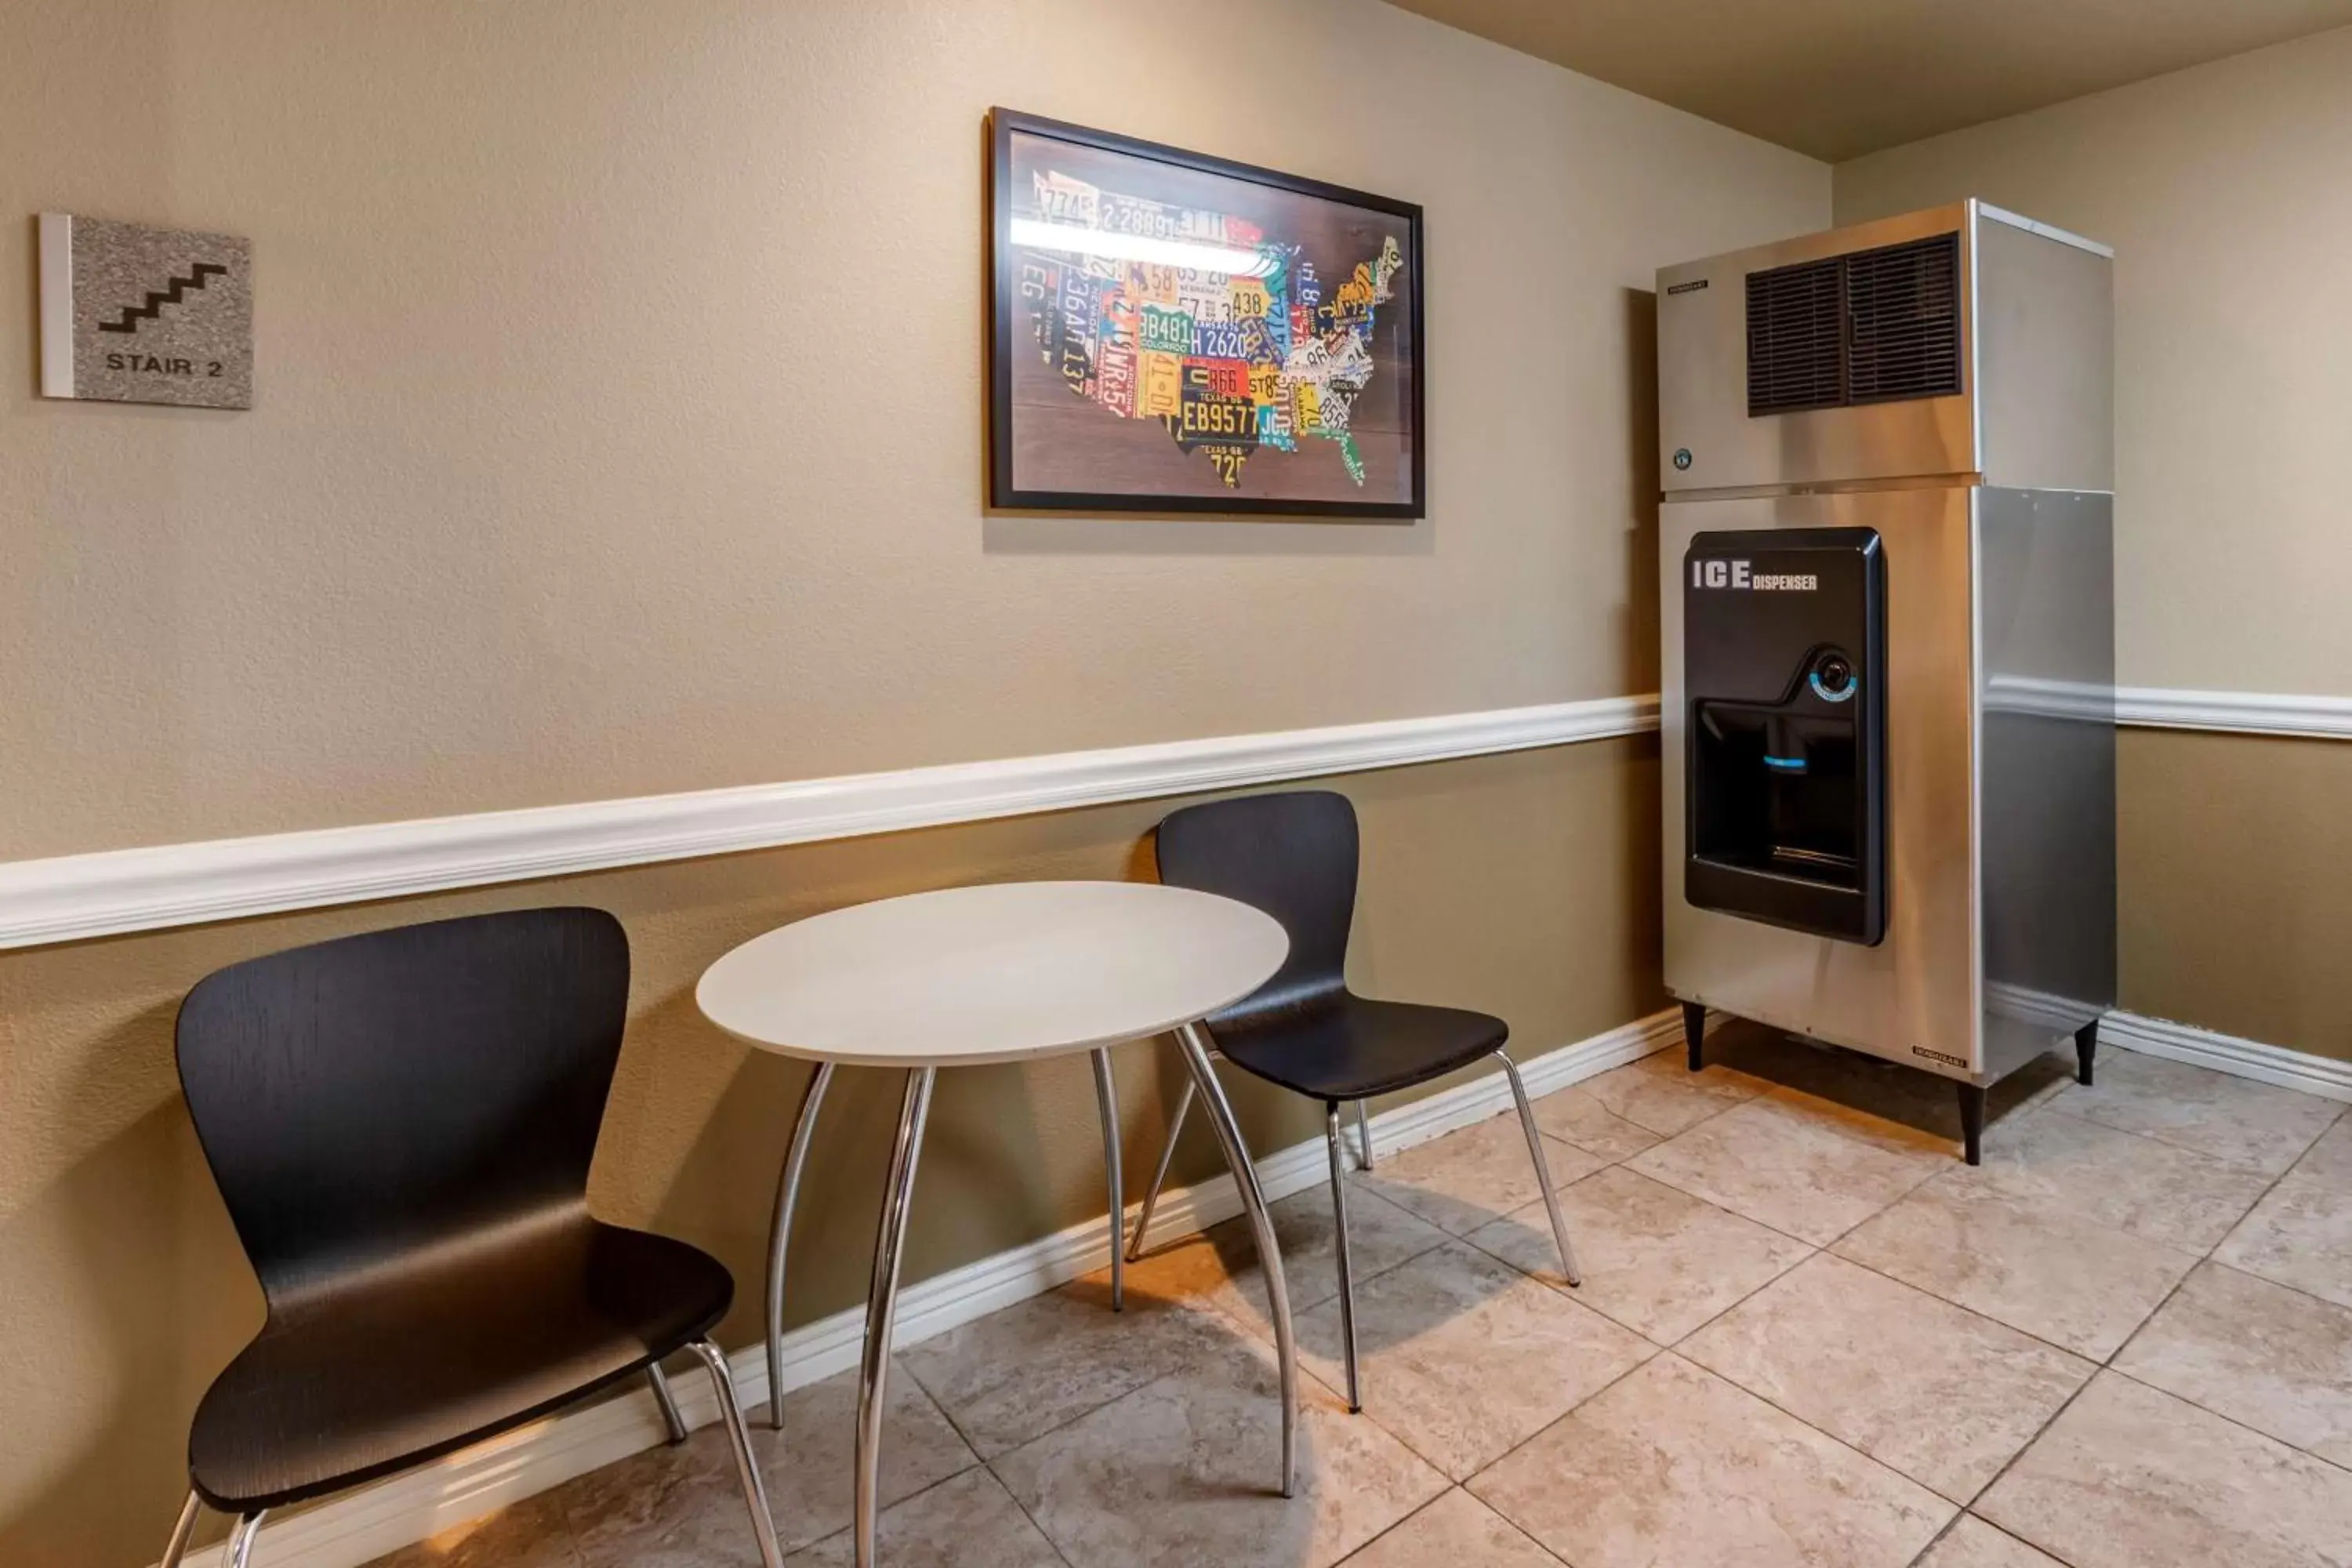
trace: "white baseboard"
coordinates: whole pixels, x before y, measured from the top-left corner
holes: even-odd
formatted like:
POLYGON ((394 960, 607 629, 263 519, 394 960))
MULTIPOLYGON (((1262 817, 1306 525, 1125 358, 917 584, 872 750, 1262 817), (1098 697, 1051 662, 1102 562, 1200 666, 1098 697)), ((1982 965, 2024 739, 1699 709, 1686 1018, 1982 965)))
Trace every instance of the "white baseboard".
MULTIPOLYGON (((2110 1008, 2099 1019, 2099 1042, 2141 1053, 2185 1062, 2231 1075, 2341 1101, 2352 1101, 2352 1063, 2226 1035, 2189 1025, 2110 1008)), ((2083 1019, 2081 1005, 2047 993, 1996 983, 1987 985, 1990 1009, 2056 1034, 2074 1030, 2083 1019)))
MULTIPOLYGON (((664 1441, 666 1433, 649 1394, 639 1391, 565 1412, 424 1467, 265 1525, 254 1558, 267 1568, 352 1568, 664 1441)), ((908 1286, 901 1293, 893 1346, 912 1344, 1108 1266, 1108 1225, 1097 1218, 908 1286)), ((1682 1038, 1679 1012, 1671 1008, 1518 1064, 1529 1095, 1539 1096, 1674 1045, 1682 1038)), ((1512 1109, 1509 1088, 1500 1073, 1488 1073, 1370 1117, 1376 1154, 1387 1155, 1512 1109)), ((856 1307, 792 1331, 783 1344, 787 1392, 855 1366, 864 1334, 864 1310, 856 1307)), ((1240 1214, 1238 1189, 1222 1176, 1161 1194, 1150 1236, 1162 1242, 1240 1214)), ((1327 1152, 1318 1137, 1257 1159, 1255 1168, 1270 1202, 1318 1184, 1328 1178, 1327 1152)), ((763 1348, 755 1342, 730 1354, 733 1382, 747 1411, 770 1396, 763 1348)), ((719 1418, 716 1395, 699 1369, 671 1374, 682 1415, 697 1427, 719 1418)), ((218 1546, 188 1553, 189 1568, 226 1568, 218 1546)))
POLYGON ((2185 1024, 2124 1012, 2109 1012, 2101 1022, 2100 1040, 2138 1052, 2192 1064, 2233 1076, 2290 1089, 2335 1100, 2352 1102, 2352 1063, 2233 1037, 2185 1024))

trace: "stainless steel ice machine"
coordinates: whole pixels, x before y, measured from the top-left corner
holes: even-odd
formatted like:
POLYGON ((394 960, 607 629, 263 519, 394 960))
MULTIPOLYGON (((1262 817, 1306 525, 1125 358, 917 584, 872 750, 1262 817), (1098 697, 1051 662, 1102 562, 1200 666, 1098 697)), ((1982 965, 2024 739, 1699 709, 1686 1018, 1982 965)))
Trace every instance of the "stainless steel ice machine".
POLYGON ((1694 1067, 1709 1006, 1955 1079, 1970 1162, 1977 1158, 1987 1085, 2072 1034, 2085 1079, 2115 984, 2115 757, 2113 723, 2111 254, 2104 246, 1972 201, 1662 269, 1658 274, 1665 979, 1684 1007, 1694 1067))

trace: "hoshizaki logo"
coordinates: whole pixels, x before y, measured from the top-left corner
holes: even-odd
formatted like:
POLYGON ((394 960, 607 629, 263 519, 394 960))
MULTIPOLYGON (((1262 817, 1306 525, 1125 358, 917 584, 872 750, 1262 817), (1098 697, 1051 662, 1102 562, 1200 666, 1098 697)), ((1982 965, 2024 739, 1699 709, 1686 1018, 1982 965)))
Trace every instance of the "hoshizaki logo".
POLYGON ((1819 590, 1819 575, 1811 574, 1756 574, 1749 561, 1710 558, 1692 561, 1691 585, 1696 588, 1794 592, 1810 592, 1819 590))

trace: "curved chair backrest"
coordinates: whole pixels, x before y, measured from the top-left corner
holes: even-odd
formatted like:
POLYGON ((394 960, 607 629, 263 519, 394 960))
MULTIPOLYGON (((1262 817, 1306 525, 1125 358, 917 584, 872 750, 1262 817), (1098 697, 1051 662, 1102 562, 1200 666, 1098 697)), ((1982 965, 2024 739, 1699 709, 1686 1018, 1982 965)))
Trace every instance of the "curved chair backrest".
POLYGON ((1344 991, 1344 969, 1358 882, 1359 833, 1355 811, 1347 796, 1331 791, 1298 791, 1240 797, 1181 808, 1162 820, 1157 834, 1157 857, 1162 882, 1234 898, 1273 915, 1286 929, 1291 945, 1283 967, 1259 990, 1210 1020, 1213 1025, 1296 1007, 1344 991))
POLYGON ((628 985, 628 942, 617 920, 600 909, 569 908, 488 914, 352 936, 249 961, 213 973, 192 989, 179 1013, 175 1040, 181 1080, 200 1141, 244 1247, 272 1305, 444 1240, 583 1204, 587 1173, 623 1036, 628 985))

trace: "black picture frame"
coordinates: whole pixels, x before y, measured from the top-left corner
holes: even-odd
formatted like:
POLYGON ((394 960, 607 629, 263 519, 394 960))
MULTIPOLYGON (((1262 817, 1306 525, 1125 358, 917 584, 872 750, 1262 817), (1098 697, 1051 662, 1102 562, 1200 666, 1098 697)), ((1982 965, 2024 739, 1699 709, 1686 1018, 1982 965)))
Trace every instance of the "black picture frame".
MULTIPOLYGON (((1421 205, 1323 182, 996 107, 989 111, 987 291, 989 302, 988 503, 993 510, 1340 518, 1409 521, 1426 517, 1425 237, 1421 205), (1026 136, 1276 192, 1290 196, 1393 219, 1404 226, 1401 279, 1387 298, 1402 302, 1402 318, 1389 328, 1391 376, 1403 384, 1394 395, 1397 414, 1408 428, 1387 435, 1410 472, 1388 489, 1410 489, 1403 499, 1353 499, 1072 488, 1026 488, 1015 483, 1014 455, 1021 405, 1014 399, 1017 356, 1041 357, 1034 329, 1024 317, 1014 243, 1014 138, 1026 136)), ((1281 458, 1299 461, 1304 451, 1283 450, 1281 458)), ((1127 422, 1105 414, 1106 430, 1127 422)))

